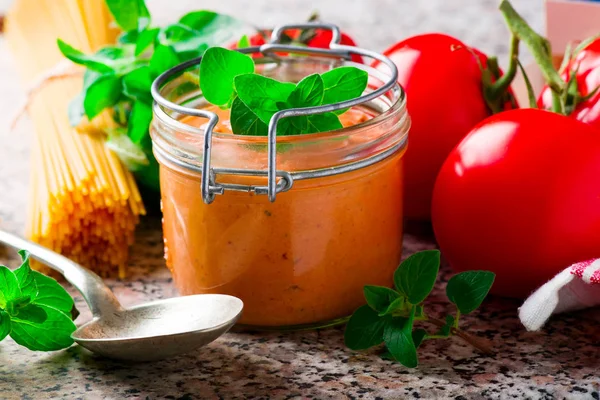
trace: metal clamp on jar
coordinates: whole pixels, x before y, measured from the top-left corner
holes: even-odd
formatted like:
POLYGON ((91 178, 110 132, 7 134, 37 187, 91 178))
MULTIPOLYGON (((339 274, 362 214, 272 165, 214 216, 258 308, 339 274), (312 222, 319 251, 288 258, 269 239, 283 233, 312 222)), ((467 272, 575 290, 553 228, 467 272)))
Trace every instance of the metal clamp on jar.
POLYGON ((342 321, 363 303, 362 288, 364 284, 391 285, 393 272, 399 263, 402 249, 402 158, 406 147, 409 122, 403 89, 396 83, 397 71, 393 61, 372 51, 339 44, 340 30, 335 25, 312 23, 281 26, 275 29, 270 44, 238 50, 244 53, 259 53, 263 56, 255 59, 258 73, 281 80, 296 82, 313 73, 321 73, 342 65, 350 65, 369 72, 369 85, 361 97, 335 104, 279 111, 270 120, 267 136, 244 136, 215 131, 218 121, 228 116, 209 107, 190 71, 198 67, 200 59, 191 60, 166 72, 155 81, 152 89, 155 116, 151 130, 155 156, 161 165, 160 169, 166 260, 181 293, 223 293, 241 297, 246 307, 240 323, 257 327, 298 328, 328 325, 342 321), (277 124, 284 118, 329 112, 350 108, 344 115, 360 118, 333 132, 276 137, 277 124), (331 29, 333 37, 329 50, 281 44, 280 39, 287 29, 331 29), (389 67, 390 73, 348 60, 355 54, 378 60, 389 67))

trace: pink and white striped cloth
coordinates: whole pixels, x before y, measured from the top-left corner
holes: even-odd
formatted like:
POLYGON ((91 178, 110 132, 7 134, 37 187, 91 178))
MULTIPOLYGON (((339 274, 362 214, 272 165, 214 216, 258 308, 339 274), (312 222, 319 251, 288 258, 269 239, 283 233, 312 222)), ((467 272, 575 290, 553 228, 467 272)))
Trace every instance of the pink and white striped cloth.
POLYGON ((595 259, 574 264, 564 270, 532 294, 519 309, 519 317, 524 326, 531 331, 539 330, 552 314, 577 310, 600 305, 600 263, 600 259, 595 259))

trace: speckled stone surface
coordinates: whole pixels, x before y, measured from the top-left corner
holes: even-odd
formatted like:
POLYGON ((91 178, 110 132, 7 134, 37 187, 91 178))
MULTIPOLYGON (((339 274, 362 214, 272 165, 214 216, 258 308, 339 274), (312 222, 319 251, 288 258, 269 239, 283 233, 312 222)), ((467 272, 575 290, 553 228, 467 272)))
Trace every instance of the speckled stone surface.
MULTIPOLYGON (((491 340, 497 354, 492 357, 484 356, 458 339, 426 342, 420 350, 420 366, 414 371, 381 359, 376 352, 356 353, 344 348, 341 328, 291 333, 230 333, 195 353, 167 361, 135 365, 117 363, 98 358, 77 346, 55 353, 33 353, 19 347, 10 338, 0 343, 0 399, 130 399, 341 398, 523 399, 598 399, 600 391, 600 349, 600 310, 555 317, 542 333, 526 333, 516 318, 517 301, 491 298, 480 312, 464 317, 462 325, 471 332, 491 340)), ((399 38, 415 33, 436 30, 451 33, 484 50, 502 55, 506 53, 505 33, 500 16, 495 12, 496 0, 433 0, 423 1, 393 0, 300 1, 290 0, 236 0, 202 5, 245 17, 262 25, 302 19, 313 9, 319 9, 324 19, 336 22, 354 34, 362 45, 380 50, 399 38)), ((2 87, 0 100, 0 226, 16 233, 23 232, 31 125, 25 121, 15 133, 7 130, 11 113, 22 94, 4 42, 0 41, 0 80, 2 87)), ((140 228, 132 253, 130 275, 126 281, 108 281, 124 305, 176 295, 162 258, 162 242, 159 219, 147 218, 140 228)), ((187 9, 193 1, 170 2, 153 0, 150 5, 162 21, 187 9)), ((542 25, 541 0, 521 0, 513 2, 539 30, 542 25)), ((409 235, 405 240, 406 254, 434 246, 429 237, 409 235)), ((445 306, 442 281, 432 297, 430 313, 443 314, 445 306)), ((0 248, 0 262, 15 266, 15 255, 0 248)), ((82 323, 90 316, 80 297, 73 292, 82 313, 77 322, 82 323)), ((0 1, 4 8, 10 1, 0 1)))

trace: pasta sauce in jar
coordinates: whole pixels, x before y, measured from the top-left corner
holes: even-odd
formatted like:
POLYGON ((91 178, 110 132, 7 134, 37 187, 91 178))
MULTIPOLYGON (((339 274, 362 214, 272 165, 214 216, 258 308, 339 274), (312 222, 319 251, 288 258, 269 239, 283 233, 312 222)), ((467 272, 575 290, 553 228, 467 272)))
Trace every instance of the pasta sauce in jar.
MULTIPOLYGON (((293 184, 278 193, 274 202, 251 188, 267 186, 266 174, 246 174, 242 171, 267 171, 269 142, 266 137, 233 135, 230 130, 228 112, 206 104, 200 96, 182 95, 183 79, 179 78, 165 87, 160 94, 176 102, 175 97, 194 98, 193 107, 214 112, 220 119, 213 131, 210 164, 214 168, 211 185, 229 187, 210 204, 205 203, 201 187, 206 118, 184 115, 157 107, 152 129, 155 154, 160 163, 160 173, 166 261, 181 294, 222 293, 239 297, 245 304, 240 324, 263 328, 302 328, 312 326, 323 326, 342 321, 364 302, 362 287, 367 284, 390 286, 402 252, 402 158, 405 151, 409 122, 402 90, 397 86, 369 102, 352 108, 339 116, 344 128, 333 132, 277 137, 277 171, 286 171, 293 179, 293 184)), ((281 61, 264 69, 265 75, 296 81, 307 75, 331 68, 331 61, 308 58, 288 63, 281 61)))

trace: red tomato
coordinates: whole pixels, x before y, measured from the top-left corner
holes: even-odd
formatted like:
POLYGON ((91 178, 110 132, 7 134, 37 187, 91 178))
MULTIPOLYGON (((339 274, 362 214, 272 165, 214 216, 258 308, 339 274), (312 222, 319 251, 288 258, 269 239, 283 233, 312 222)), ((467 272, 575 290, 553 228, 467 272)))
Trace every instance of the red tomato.
POLYGON ((498 274, 491 292, 509 297, 524 297, 572 263, 600 257, 600 134, 588 125, 561 115, 537 109, 520 109, 497 114, 479 124, 451 153, 441 169, 435 185, 432 208, 432 222, 436 237, 443 254, 455 270, 489 270, 498 274))
MULTIPOLYGON (((576 71, 576 77, 578 88, 580 95, 584 97, 595 90, 600 86, 600 39, 594 41, 584 49, 570 62, 565 70, 562 74, 563 80, 568 81, 571 71, 576 71)), ((578 104, 569 116, 576 119, 594 126, 600 129, 600 89, 591 98, 578 104)), ((538 102, 539 108, 551 109, 552 103, 552 92, 546 85, 540 95, 538 102)))
POLYGON ((448 154, 475 125, 491 115, 483 94, 482 75, 476 57, 486 66, 487 58, 484 54, 474 49, 470 49, 460 41, 444 34, 426 34, 412 37, 398 43, 384 52, 398 67, 399 73, 398 82, 406 91, 408 112, 412 121, 407 152, 405 156, 405 216, 411 220, 430 220, 432 190, 437 174, 448 154))
MULTIPOLYGON (((329 48, 333 35, 331 31, 318 29, 313 37, 304 44, 310 47, 321 48, 329 48)), ((270 38, 271 30, 264 30, 249 37, 250 46, 259 46, 266 43, 265 37, 270 38)), ((355 42, 351 37, 344 33, 342 33, 340 43, 345 45, 356 46, 355 42)), ((302 32, 296 28, 285 32, 287 36, 293 40, 297 40, 300 36, 302 32)), ((362 56, 354 54, 356 55, 352 55, 352 61, 363 63, 362 56)), ((229 45, 229 49, 237 49, 237 42, 229 45)), ((281 55, 285 55, 285 53, 277 53, 281 55)), ((260 56, 257 54, 252 57, 260 56)))
MULTIPOLYGON (((332 31, 326 30, 317 30, 316 35, 312 39, 308 41, 307 45, 310 47, 321 48, 329 48, 333 35, 332 31)), ((351 37, 346 34, 342 32, 341 35, 340 44, 352 46, 356 46, 355 41, 351 37)), ((363 63, 363 58, 357 54, 352 54, 352 61, 359 63, 363 63)))

